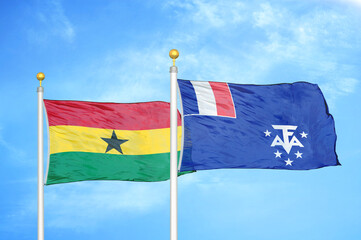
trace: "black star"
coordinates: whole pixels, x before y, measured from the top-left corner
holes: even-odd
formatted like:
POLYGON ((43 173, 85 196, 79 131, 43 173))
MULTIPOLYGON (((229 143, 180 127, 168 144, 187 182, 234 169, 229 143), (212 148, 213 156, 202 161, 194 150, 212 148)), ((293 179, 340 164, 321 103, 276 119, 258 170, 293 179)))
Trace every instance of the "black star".
POLYGON ((108 143, 108 145, 105 153, 106 153, 111 150, 114 149, 123 154, 122 150, 120 146, 120 145, 129 140, 126 140, 118 139, 116 135, 114 129, 111 138, 102 138, 104 141, 108 143))

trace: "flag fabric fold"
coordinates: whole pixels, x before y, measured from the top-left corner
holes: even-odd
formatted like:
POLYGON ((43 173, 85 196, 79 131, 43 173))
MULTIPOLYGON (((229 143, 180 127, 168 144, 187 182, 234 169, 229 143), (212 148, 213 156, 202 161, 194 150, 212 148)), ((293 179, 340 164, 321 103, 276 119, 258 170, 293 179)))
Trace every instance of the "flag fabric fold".
POLYGON ((226 168, 251 168, 274 169, 303 170, 319 168, 329 166, 340 165, 335 151, 336 137, 333 117, 329 112, 324 96, 317 85, 305 82, 300 82, 289 84, 261 85, 246 85, 218 82, 191 81, 178 79, 178 84, 180 91, 183 113, 183 138, 184 143, 180 170, 184 171, 226 168))
MULTIPOLYGON (((122 103, 109 103, 74 101, 44 100, 49 126, 49 158, 46 185, 60 183, 90 180, 114 180, 137 181, 160 181, 169 179, 170 137, 170 123, 169 119, 170 105, 166 102, 151 102, 126 104, 122 103)), ((181 139, 181 122, 180 115, 178 115, 178 139, 181 139)), ((177 148, 180 150, 180 143, 177 148)))

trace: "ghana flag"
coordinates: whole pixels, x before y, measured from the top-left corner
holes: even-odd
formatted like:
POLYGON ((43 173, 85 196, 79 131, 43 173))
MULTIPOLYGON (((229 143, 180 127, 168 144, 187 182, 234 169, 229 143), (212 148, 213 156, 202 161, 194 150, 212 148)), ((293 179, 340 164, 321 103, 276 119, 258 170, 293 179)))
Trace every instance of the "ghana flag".
MULTIPOLYGON (((170 115, 170 104, 166 102, 151 102, 126 104, 122 103, 107 103, 76 101, 44 100, 48 120, 49 132, 49 158, 46 185, 87 180, 113 180, 136 181, 160 181, 169 179, 170 171, 170 115)), ((180 116, 178 113, 178 150, 180 150, 181 126, 180 116)))

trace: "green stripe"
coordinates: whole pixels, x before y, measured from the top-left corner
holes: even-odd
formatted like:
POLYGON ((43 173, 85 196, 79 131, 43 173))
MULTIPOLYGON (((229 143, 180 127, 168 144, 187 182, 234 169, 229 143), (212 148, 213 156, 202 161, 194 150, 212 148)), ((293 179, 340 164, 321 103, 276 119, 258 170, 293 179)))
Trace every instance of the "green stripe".
MULTIPOLYGON (((170 153, 155 154, 147 155, 123 155, 96 153, 80 152, 65 152, 50 155, 48 175, 46 185, 91 180, 117 180, 130 181, 151 182, 168 180, 170 175, 170 167, 169 165, 170 153)), ((190 172, 185 172, 178 175, 182 175, 190 172)), ((178 159, 180 153, 178 151, 178 159)))

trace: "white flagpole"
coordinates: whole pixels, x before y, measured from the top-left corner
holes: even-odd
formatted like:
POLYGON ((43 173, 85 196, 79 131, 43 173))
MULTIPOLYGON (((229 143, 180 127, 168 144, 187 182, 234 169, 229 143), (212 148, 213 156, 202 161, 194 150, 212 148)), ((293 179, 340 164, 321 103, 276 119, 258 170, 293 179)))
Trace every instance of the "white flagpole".
POLYGON ((177 219, 178 221, 177 212, 177 177, 178 173, 177 158, 177 75, 178 69, 175 65, 175 59, 179 56, 179 52, 175 49, 173 49, 169 52, 169 56, 173 59, 173 66, 170 67, 171 94, 170 109, 170 132, 171 130, 170 137, 170 240, 177 240, 178 235, 177 226, 177 219))
POLYGON ((40 85, 37 89, 38 97, 38 240, 44 240, 44 189, 43 178, 44 180, 43 171, 44 156, 43 153, 43 94, 44 90, 42 86, 41 85, 43 79, 44 81, 45 76, 43 73, 39 72, 36 77, 40 81, 40 85))

